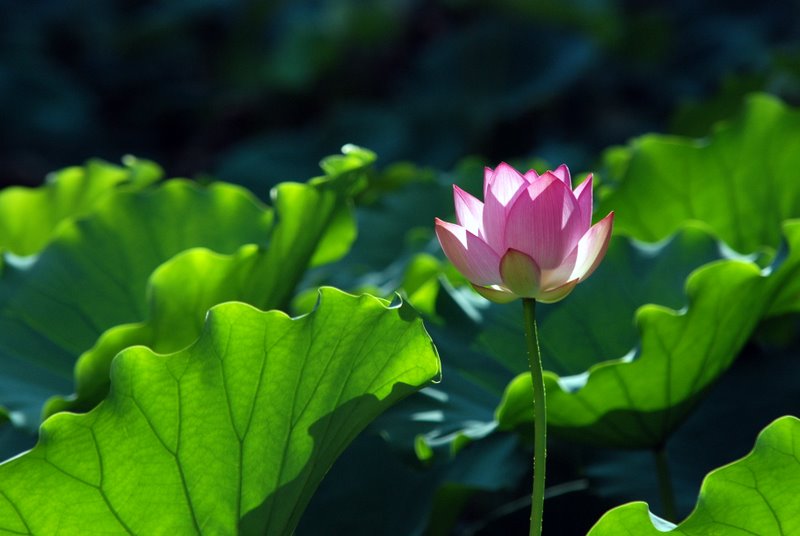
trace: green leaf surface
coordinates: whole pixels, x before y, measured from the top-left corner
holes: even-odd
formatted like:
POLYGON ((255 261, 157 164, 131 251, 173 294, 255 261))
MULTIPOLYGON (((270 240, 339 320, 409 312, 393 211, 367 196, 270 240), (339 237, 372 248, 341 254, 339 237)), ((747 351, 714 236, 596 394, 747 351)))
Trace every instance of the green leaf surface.
POLYGON ((49 534, 61 533, 204 534, 291 534, 309 498, 336 457, 370 420, 398 399, 439 375, 439 359, 420 319, 408 305, 390 307, 385 301, 368 296, 354 297, 333 289, 324 289, 317 310, 295 320, 278 311, 261 312, 241 303, 222 304, 210 310, 201 338, 191 346, 173 355, 159 355, 143 347, 128 348, 113 361, 111 393, 104 403, 86 415, 59 413, 42 424, 40 441, 32 451, 0 465, 0 527, 9 532, 49 534))
POLYGON ((618 184, 599 204, 599 213, 616 210, 615 231, 647 241, 659 241, 674 232, 690 219, 707 223, 720 238, 737 251, 748 252, 777 248, 781 240, 780 230, 783 220, 800 216, 800 182, 796 179, 800 165, 800 113, 765 94, 750 97, 742 114, 729 123, 721 124, 708 139, 698 140, 660 135, 646 135, 634 141, 621 159, 619 152, 614 152, 617 172, 610 179, 618 184))
POLYGON ((126 156, 123 168, 98 160, 90 160, 86 165, 71 167, 55 172, 49 176, 45 185, 36 188, 10 187, 0 191, 0 251, 5 250, 19 256, 28 256, 39 252, 50 240, 57 226, 66 219, 85 215, 103 198, 121 187, 128 189, 140 189, 160 179, 164 172, 154 163, 126 156))
POLYGON ((649 511, 646 503, 632 503, 618 507, 605 514, 589 532, 589 536, 617 536, 621 535, 654 536, 665 534, 692 536, 704 536, 714 534, 729 536, 776 536, 794 534, 800 532, 800 494, 796 493, 800 485, 800 419, 786 416, 776 420, 761 432, 751 453, 742 459, 709 473, 702 484, 696 507, 686 520, 676 526, 654 517, 649 511))
MULTIPOLYGON (((688 414, 719 375, 729 367, 761 318, 767 313, 774 297, 781 291, 785 281, 795 278, 800 266, 800 221, 794 221, 785 226, 786 237, 791 247, 789 256, 763 273, 752 263, 731 260, 712 263, 695 271, 686 282, 687 307, 679 311, 658 305, 646 305, 636 312, 636 324, 641 337, 635 353, 618 360, 600 360, 585 373, 570 377, 560 377, 550 372, 546 373, 545 381, 548 394, 548 426, 554 432, 592 444, 628 448, 651 448, 663 443, 688 414)), ((521 374, 511 382, 496 415, 501 427, 507 429, 532 421, 530 378, 527 374, 521 374)))
POLYGON ((38 426, 42 404, 48 397, 71 390, 74 364, 78 356, 93 345, 101 333, 110 327, 144 318, 147 310, 145 290, 148 278, 157 266, 187 248, 203 246, 222 252, 233 252, 243 244, 265 242, 272 222, 272 212, 259 204, 247 191, 231 185, 215 184, 205 188, 180 180, 171 180, 152 190, 116 193, 99 202, 87 218, 65 222, 48 246, 37 257, 23 258, 6 256, 0 281, 0 358, 3 374, 0 378, 0 404, 19 416, 14 422, 32 428, 38 426))
MULTIPOLYGON (((108 373, 112 359, 120 351, 129 346, 142 345, 163 353, 176 351, 193 341, 199 334, 206 311, 214 305, 228 301, 241 301, 263 309, 285 309, 297 285, 308 267, 315 262, 328 262, 336 259, 346 252, 355 237, 355 225, 348 202, 347 192, 358 175, 350 176, 347 171, 334 179, 316 180, 310 184, 284 183, 275 187, 272 194, 276 222, 269 235, 267 246, 245 245, 232 255, 222 255, 206 249, 193 249, 182 253, 157 268, 150 278, 147 291, 149 309, 145 321, 115 326, 103 333, 95 345, 80 356, 75 369, 76 395, 66 398, 55 398, 48 402, 44 412, 49 415, 59 411, 88 410, 104 397, 108 388, 108 373)), ((361 167, 347 169, 358 172, 361 167)))
POLYGON ((307 267, 338 259, 347 252, 357 233, 348 197, 359 188, 363 170, 375 159, 373 154, 355 147, 345 147, 345 154, 322 162, 332 174, 311 180, 309 184, 283 183, 272 190, 274 210, 261 206, 246 190, 230 185, 216 184, 205 190, 174 180, 151 192, 119 195, 98 207, 97 213, 62 229, 57 241, 29 266, 7 271, 0 283, 0 295, 5 281, 14 297, 6 306, 8 317, 22 317, 36 325, 21 337, 8 338, 5 354, 13 356, 18 371, 0 380, 0 400, 12 410, 25 412, 24 425, 36 426, 42 400, 70 389, 64 380, 80 355, 76 371, 78 400, 55 398, 45 409, 47 415, 62 410, 87 410, 104 397, 108 387, 108 370, 114 354, 130 345, 143 344, 162 352, 177 351, 198 336, 205 313, 212 305, 238 299, 264 309, 286 307, 307 267), (79 310, 82 331, 54 322, 52 304, 79 310), (167 265, 149 280, 154 269, 166 261, 167 265), (40 368, 57 369, 56 373, 40 374, 40 368), (48 346, 68 341, 55 351, 48 346), (37 344, 45 350, 30 351, 37 344), (190 249, 202 246, 214 251, 190 249))

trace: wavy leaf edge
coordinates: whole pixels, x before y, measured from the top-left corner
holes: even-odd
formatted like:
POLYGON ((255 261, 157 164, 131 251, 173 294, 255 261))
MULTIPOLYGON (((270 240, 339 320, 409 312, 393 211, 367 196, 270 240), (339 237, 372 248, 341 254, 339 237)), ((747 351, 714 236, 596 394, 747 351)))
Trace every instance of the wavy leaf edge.
MULTIPOLYGON (((634 517, 641 517, 646 515, 653 529, 659 533, 667 533, 686 534, 681 530, 687 523, 691 523, 693 517, 700 514, 710 487, 725 473, 740 466, 745 467, 747 463, 760 454, 761 450, 774 450, 774 446, 769 443, 785 429, 792 434, 792 442, 800 437, 800 419, 789 414, 776 419, 759 432, 753 447, 745 456, 710 471, 703 479, 700 488, 697 501, 692 511, 684 520, 677 524, 663 519, 651 512, 647 503, 642 501, 637 501, 624 504, 614 508, 605 513, 595 524, 586 536, 609 534, 600 531, 604 529, 603 523, 614 523, 616 516, 623 515, 634 517)), ((769 509, 777 516, 768 501, 762 497, 769 509)), ((800 460, 795 453, 795 460, 800 467, 800 460)), ((691 534, 700 534, 695 531, 691 534)))

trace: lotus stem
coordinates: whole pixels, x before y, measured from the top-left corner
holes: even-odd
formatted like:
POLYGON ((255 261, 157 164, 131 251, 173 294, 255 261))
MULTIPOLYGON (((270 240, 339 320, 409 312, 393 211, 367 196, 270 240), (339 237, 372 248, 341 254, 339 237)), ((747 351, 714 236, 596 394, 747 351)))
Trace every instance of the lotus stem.
POLYGON ((536 300, 531 298, 524 298, 523 303, 528 360, 531 374, 534 396, 534 446, 532 502, 530 524, 530 536, 541 536, 542 529, 545 483, 546 451, 546 405, 541 356, 538 339, 538 331, 535 316, 536 300))
POLYGON ((655 461, 661 502, 663 513, 667 520, 673 522, 677 522, 677 512, 673 487, 668 464, 668 460, 665 445, 661 445, 653 450, 655 461))

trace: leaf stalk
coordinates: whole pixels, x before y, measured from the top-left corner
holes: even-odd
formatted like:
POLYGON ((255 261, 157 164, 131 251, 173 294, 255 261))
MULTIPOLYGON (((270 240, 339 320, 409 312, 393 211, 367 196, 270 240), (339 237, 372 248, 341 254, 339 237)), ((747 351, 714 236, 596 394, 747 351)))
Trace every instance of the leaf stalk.
POLYGON ((541 536, 542 526, 545 484, 546 452, 546 398, 537 326, 535 316, 536 301, 532 298, 523 298, 523 305, 528 359, 533 386, 534 420, 534 445, 532 501, 530 524, 530 536, 541 536))
POLYGON ((666 450, 666 445, 662 445, 653 449, 660 495, 662 510, 665 517, 668 521, 677 522, 677 512, 673 486, 668 464, 668 460, 666 450))

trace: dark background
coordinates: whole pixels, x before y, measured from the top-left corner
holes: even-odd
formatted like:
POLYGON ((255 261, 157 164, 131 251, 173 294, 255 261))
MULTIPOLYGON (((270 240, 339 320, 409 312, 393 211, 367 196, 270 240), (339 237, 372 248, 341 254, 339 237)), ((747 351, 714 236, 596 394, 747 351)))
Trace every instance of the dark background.
POLYGON ((489 162, 534 155, 582 169, 597 164, 601 149, 649 131, 704 135, 713 122, 734 112, 745 93, 764 89, 791 103, 800 102, 800 7, 796 1, 775 2, 678 0, 669 2, 594 0, 501 0, 493 2, 400 0, 272 1, 173 0, 169 2, 107 0, 0 2, 0 177, 3 184, 39 184, 47 172, 97 156, 116 162, 126 153, 159 161, 171 176, 213 177, 248 185, 264 196, 267 186, 283 180, 303 180, 318 173, 317 160, 350 142, 377 150, 383 164, 401 159, 449 170, 464 155, 479 154, 489 162))

